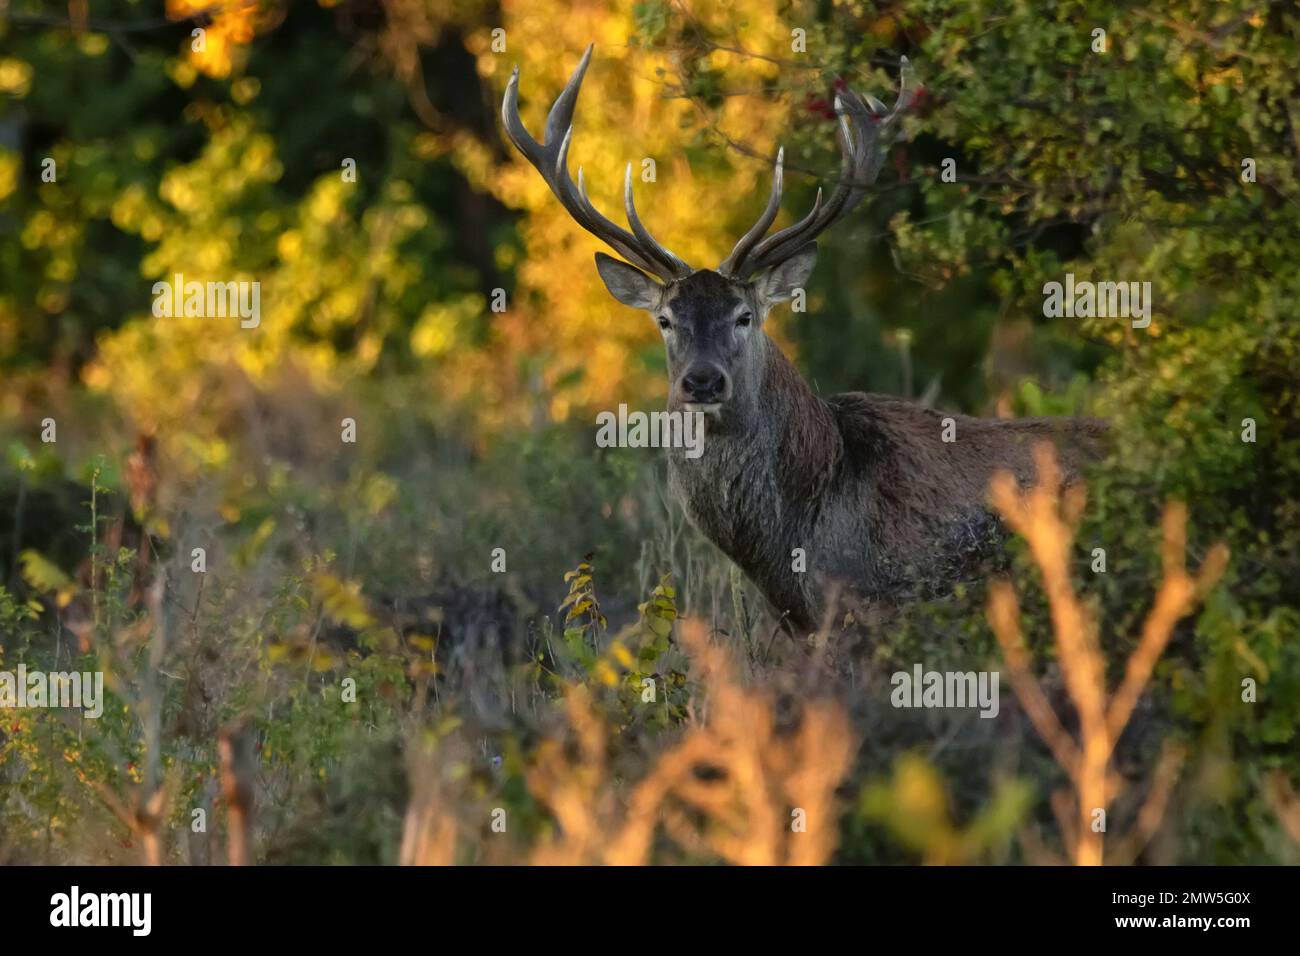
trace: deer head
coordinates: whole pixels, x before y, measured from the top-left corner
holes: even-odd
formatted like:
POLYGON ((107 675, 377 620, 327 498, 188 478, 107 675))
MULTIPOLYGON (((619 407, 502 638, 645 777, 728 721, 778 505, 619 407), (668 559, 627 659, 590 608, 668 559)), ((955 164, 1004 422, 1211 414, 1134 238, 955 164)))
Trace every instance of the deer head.
POLYGON ((596 267, 609 292, 621 303, 647 311, 659 326, 666 345, 670 383, 669 407, 708 412, 721 422, 746 413, 759 398, 768 340, 761 327, 773 305, 790 299, 808 280, 816 260, 816 237, 859 202, 874 181, 885 158, 885 137, 908 104, 905 57, 898 100, 891 111, 877 100, 846 90, 835 98, 842 158, 840 176, 828 201, 819 189, 811 211, 800 222, 767 236, 778 213, 782 194, 784 149, 777 152, 770 198, 762 214, 716 270, 694 269, 657 242, 642 223, 634 205, 631 163, 625 174, 624 201, 630 233, 596 210, 587 196, 581 168, 575 186, 567 166, 577 97, 593 51, 590 46, 548 113, 544 143, 537 142, 526 130, 518 114, 518 66, 513 72, 503 99, 503 121, 510 139, 536 169, 574 220, 617 252, 625 261, 597 252, 596 267))

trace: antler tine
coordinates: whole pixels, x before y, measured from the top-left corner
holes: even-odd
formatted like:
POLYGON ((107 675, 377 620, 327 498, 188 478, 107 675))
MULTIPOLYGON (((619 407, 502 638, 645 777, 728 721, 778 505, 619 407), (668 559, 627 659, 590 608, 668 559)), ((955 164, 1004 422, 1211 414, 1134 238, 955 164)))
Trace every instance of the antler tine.
POLYGON ((839 137, 842 155, 839 181, 829 199, 823 204, 820 189, 812 211, 799 222, 764 239, 756 245, 743 261, 734 263, 736 274, 748 275, 780 263, 817 238, 823 231, 857 204, 875 180, 884 161, 886 151, 880 147, 884 132, 891 129, 910 102, 908 83, 909 63, 904 56, 900 63, 900 86, 898 98, 893 108, 887 111, 883 103, 873 97, 863 97, 850 90, 836 97, 835 106, 839 122, 839 137))
POLYGON ((733 275, 743 270, 745 259, 771 226, 778 213, 783 190, 783 175, 784 149, 780 146, 775 163, 770 198, 764 211, 754 225, 737 243, 728 257, 719 267, 718 271, 724 275, 733 275))
POLYGON ((545 143, 540 143, 529 134, 519 115, 518 106, 519 67, 515 67, 506 89, 502 105, 502 116, 507 135, 529 162, 536 168, 561 204, 580 226, 606 243, 629 262, 666 280, 678 278, 692 271, 686 263, 657 243, 641 223, 629 198, 627 204, 629 222, 635 235, 614 223, 597 210, 587 197, 580 169, 578 186, 569 176, 567 162, 573 129, 573 116, 582 83, 595 46, 590 44, 568 82, 551 107, 545 125, 545 143))
POLYGON ((751 273, 782 261, 813 240, 833 222, 845 209, 851 188, 847 185, 855 180, 859 172, 860 158, 848 120, 841 106, 841 100, 838 96, 835 101, 839 119, 839 137, 841 145, 841 164, 838 182, 829 199, 823 205, 822 192, 819 188, 813 210, 799 222, 768 237, 758 244, 746 267, 751 273))
POLYGON ((662 263, 673 276, 687 274, 692 270, 685 262, 655 240, 642 223, 635 208, 634 199, 632 164, 628 163, 626 169, 624 192, 625 214, 634 234, 643 247, 662 263))
POLYGON ((594 44, 588 44, 580 61, 563 90, 557 97, 548 113, 545 125, 546 143, 553 143, 558 136, 566 135, 571 131, 574 113, 582 84, 594 50, 594 44))
MULTIPOLYGON (((829 199, 815 212, 798 223, 767 238, 755 250, 751 265, 756 270, 779 263, 810 242, 859 201, 865 193, 865 187, 857 184, 867 179, 874 140, 870 135, 855 136, 850 114, 861 123, 867 108, 854 96, 836 96, 835 104, 839 122, 839 137, 842 155, 839 179, 829 199)), ((869 124, 875 122, 873 117, 865 120, 869 124)))

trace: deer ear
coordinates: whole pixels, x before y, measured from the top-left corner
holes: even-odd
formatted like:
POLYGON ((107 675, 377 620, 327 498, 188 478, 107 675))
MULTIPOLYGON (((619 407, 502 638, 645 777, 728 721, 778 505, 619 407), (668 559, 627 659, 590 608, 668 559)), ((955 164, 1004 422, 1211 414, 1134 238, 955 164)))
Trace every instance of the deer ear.
POLYGON ((785 260, 779 263, 756 280, 755 287, 760 297, 769 304, 786 301, 792 298, 796 289, 803 288, 810 277, 816 261, 817 249, 815 243, 809 243, 785 260))
POLYGON ((596 252, 595 257, 597 269, 607 289, 615 299, 628 306, 649 311, 657 307, 662 287, 654 280, 636 268, 601 252, 596 252))

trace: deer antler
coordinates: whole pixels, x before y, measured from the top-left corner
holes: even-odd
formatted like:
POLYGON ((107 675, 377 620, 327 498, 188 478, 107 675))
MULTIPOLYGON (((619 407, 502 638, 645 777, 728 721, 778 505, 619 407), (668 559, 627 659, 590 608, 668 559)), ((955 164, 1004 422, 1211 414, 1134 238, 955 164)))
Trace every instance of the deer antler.
POLYGON ((519 67, 515 67, 504 96, 502 114, 505 127, 512 142, 538 171, 562 205, 580 226, 606 243, 631 263, 667 281, 683 277, 693 271, 684 261, 658 243, 640 221, 634 206, 632 183, 632 166, 628 163, 624 191, 626 215, 632 232, 623 229, 596 210, 587 197, 581 167, 576 187, 568 173, 567 158, 573 131, 572 120, 582 81, 591 58, 593 46, 589 45, 567 84, 550 109, 545 126, 545 144, 538 143, 524 127, 517 110, 519 67))
POLYGON ((885 158, 884 134, 893 129, 899 116, 909 107, 912 95, 908 87, 909 62, 902 56, 900 64, 900 85, 898 98, 893 108, 888 110, 880 101, 870 96, 863 97, 848 89, 835 98, 835 109, 838 116, 842 160, 839 180, 829 200, 824 205, 820 188, 812 209, 803 220, 764 239, 764 235, 775 218, 781 198, 783 175, 783 150, 778 151, 769 203, 757 222, 740 240, 718 270, 721 274, 742 278, 779 264, 816 239, 818 235, 853 208, 860 201, 876 178, 885 158))

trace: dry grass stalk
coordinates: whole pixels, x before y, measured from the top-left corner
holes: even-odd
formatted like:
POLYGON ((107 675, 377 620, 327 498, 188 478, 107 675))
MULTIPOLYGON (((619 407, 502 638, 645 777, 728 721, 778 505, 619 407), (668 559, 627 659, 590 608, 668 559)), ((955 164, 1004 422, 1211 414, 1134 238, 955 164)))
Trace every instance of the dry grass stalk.
POLYGON ((238 719, 222 728, 218 737, 218 751, 220 762, 220 778, 222 798, 227 810, 228 863, 234 867, 251 864, 253 798, 256 761, 252 736, 246 721, 238 719))
POLYGON ((164 863, 165 849, 162 833, 163 826, 171 800, 171 786, 160 787, 150 792, 138 786, 127 800, 123 800, 108 785, 92 783, 92 787, 101 801, 129 831, 133 842, 138 842, 146 865, 159 866, 164 863))
POLYGON ((679 637, 702 675, 707 695, 707 715, 693 723, 632 789, 624 806, 620 806, 608 773, 605 730, 581 687, 574 688, 567 697, 568 718, 576 739, 577 760, 568 756, 562 743, 553 740, 543 747, 528 784, 555 815, 559 833, 539 844, 532 857, 535 863, 640 865, 650 862, 656 836, 661 831, 687 853, 714 856, 738 865, 825 864, 835 847, 838 823, 834 792, 848 770, 854 746, 846 714, 837 704, 816 700, 806 705, 798 731, 788 736, 777 732, 771 699, 765 692, 740 686, 728 654, 708 639, 706 626, 695 620, 684 622, 679 637))
POLYGON ((404 819, 403 834, 399 854, 399 864, 406 866, 447 866, 454 864, 457 841, 457 820, 443 811, 444 801, 431 772, 426 772, 417 782, 404 819))
MULTIPOLYGON (((1163 516, 1162 582, 1118 690, 1107 698, 1105 663, 1093 614, 1077 596, 1070 578, 1069 556, 1086 498, 1081 484, 1062 491, 1062 476, 1051 447, 1044 445, 1036 450, 1038 484, 1022 492, 1011 473, 998 473, 991 485, 991 499, 1012 530, 1025 539, 1040 570, 1049 603, 1058 659, 1068 695, 1079 719, 1079 740, 1065 730, 1033 673, 1019 624, 1019 606, 1013 586, 1007 581, 997 582, 991 590, 987 615, 1004 653, 1012 685, 1033 725, 1070 778, 1073 788, 1073 807, 1060 797, 1052 800, 1067 849, 1077 865, 1100 865, 1103 860, 1103 834, 1093 829, 1093 811, 1106 809, 1121 783, 1111 767, 1112 753, 1176 625, 1224 573, 1229 551, 1222 543, 1214 545, 1194 577, 1184 568, 1186 508, 1179 502, 1167 505, 1163 516)), ((1134 830, 1123 844, 1126 854, 1136 854, 1158 826, 1176 774, 1179 754, 1167 750, 1134 830)))
POLYGON ((149 663, 142 673, 143 694, 135 709, 143 715, 143 733, 144 753, 142 781, 122 797, 109 784, 93 781, 82 769, 81 774, 107 809, 128 829, 133 843, 138 843, 147 866, 162 866, 167 853, 163 833, 176 785, 174 777, 164 778, 162 767, 162 734, 161 721, 163 692, 160 683, 160 676, 166 652, 168 631, 165 604, 166 578, 160 574, 151 583, 146 594, 149 615, 140 622, 149 642, 149 663))

